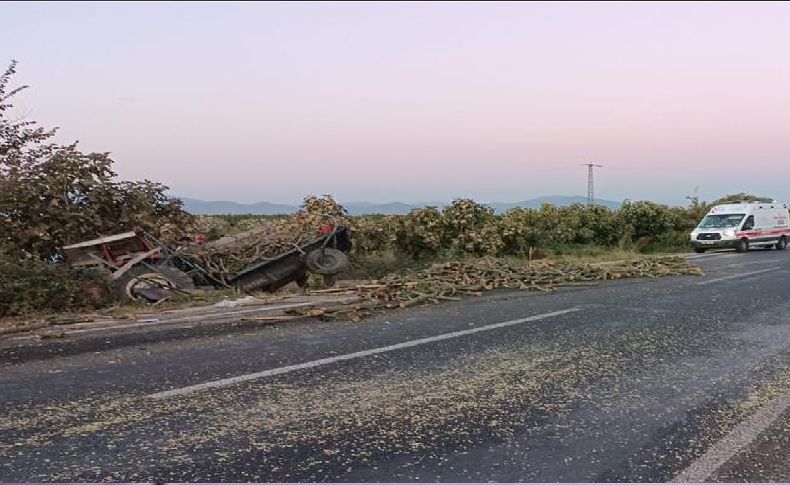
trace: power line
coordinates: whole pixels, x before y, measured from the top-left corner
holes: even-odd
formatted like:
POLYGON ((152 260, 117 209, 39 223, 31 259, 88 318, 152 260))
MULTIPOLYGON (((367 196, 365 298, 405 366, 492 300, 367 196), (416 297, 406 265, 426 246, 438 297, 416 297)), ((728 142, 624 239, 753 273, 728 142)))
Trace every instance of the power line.
POLYGON ((593 206, 594 202, 594 167, 603 167, 599 164, 589 163, 585 163, 581 165, 588 167, 588 176, 587 199, 587 203, 589 207, 593 206))

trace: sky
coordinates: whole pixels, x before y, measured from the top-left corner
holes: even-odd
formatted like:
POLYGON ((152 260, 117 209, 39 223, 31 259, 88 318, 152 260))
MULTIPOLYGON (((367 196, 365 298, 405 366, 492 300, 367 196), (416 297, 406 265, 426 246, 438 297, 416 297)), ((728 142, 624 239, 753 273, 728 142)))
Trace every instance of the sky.
POLYGON ((332 194, 342 201, 444 201, 461 196, 485 202, 523 200, 542 195, 585 195, 587 181, 586 161, 603 165, 596 173, 596 197, 682 204, 696 189, 704 200, 743 191, 790 201, 790 56, 790 3, 497 3, 493 2, 291 3, 4 3, 0 3, 0 66, 14 58, 19 62, 16 83, 32 86, 15 100, 19 116, 58 128, 61 142, 78 140, 83 151, 111 152, 120 178, 151 179, 168 184, 175 195, 213 200, 294 203, 307 194, 332 194))

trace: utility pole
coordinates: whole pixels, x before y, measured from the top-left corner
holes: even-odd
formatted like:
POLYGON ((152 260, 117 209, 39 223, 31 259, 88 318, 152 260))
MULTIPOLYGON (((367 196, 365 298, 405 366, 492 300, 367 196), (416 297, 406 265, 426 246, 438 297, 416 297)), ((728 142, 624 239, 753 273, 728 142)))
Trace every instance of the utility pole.
POLYGON ((699 186, 698 186, 694 188, 693 196, 689 196, 685 197, 690 201, 692 208, 696 208, 699 204, 699 198, 698 194, 699 190, 699 186))
POLYGON ((591 163, 585 163, 581 165, 588 167, 588 176, 587 199, 587 203, 589 207, 594 206, 594 167, 602 167, 602 165, 591 163))

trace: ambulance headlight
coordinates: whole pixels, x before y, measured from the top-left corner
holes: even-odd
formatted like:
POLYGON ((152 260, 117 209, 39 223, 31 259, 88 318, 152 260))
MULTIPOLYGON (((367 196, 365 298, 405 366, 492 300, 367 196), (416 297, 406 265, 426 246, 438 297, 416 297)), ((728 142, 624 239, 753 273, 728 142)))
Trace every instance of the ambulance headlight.
POLYGON ((733 238, 735 237, 735 230, 729 229, 725 230, 722 233, 724 237, 733 238))

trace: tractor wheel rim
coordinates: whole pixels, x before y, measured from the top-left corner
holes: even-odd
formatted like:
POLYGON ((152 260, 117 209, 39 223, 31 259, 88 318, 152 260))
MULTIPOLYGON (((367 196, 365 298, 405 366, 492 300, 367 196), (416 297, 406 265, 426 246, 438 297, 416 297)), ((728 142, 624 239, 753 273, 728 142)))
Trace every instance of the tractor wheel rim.
POLYGON ((172 283, 168 280, 157 273, 148 273, 132 278, 125 286, 125 294, 129 297, 134 299, 139 297, 135 294, 135 290, 139 288, 142 289, 155 287, 158 288, 163 286, 166 287, 172 287, 172 283))

